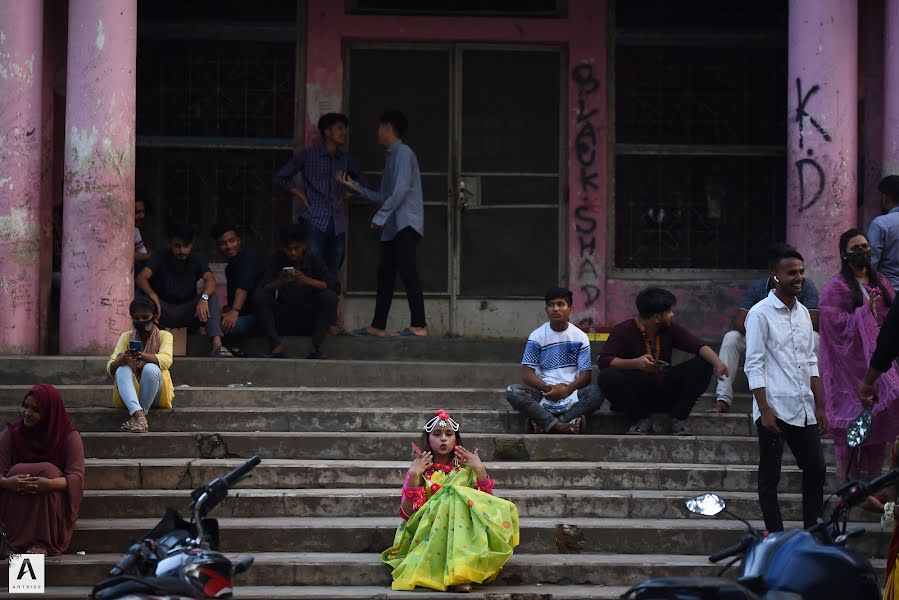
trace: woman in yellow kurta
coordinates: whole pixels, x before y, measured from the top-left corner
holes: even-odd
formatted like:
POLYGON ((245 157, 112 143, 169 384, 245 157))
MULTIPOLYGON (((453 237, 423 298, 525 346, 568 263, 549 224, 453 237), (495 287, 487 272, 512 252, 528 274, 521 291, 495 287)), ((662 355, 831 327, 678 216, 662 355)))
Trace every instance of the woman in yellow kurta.
POLYGON ((169 371, 173 361, 173 337, 171 333, 159 330, 156 324, 158 315, 155 303, 144 297, 139 297, 132 302, 129 309, 133 322, 133 329, 122 333, 107 364, 107 372, 115 381, 113 400, 116 407, 127 409, 131 418, 120 426, 122 431, 141 433, 149 431, 147 414, 154 403, 160 408, 171 410, 174 388, 169 371))
POLYGON ((492 496, 494 481, 489 478, 477 450, 470 452, 463 447, 458 425, 446 411, 438 410, 435 417, 425 425, 422 437, 423 452, 413 444, 416 455, 405 478, 400 515, 404 521, 397 530, 393 546, 382 553, 382 560, 393 568, 393 590, 410 590, 420 586, 442 591, 471 591, 471 584, 493 582, 519 542, 518 513, 514 503, 492 496))

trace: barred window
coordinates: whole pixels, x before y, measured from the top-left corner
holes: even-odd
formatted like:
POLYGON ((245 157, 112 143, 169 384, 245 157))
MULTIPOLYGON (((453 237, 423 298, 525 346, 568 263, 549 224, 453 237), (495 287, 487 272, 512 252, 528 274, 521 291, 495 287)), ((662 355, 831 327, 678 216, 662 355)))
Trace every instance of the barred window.
POLYGON ((764 267, 766 246, 784 237, 786 174, 786 1, 766 0, 752 3, 706 0, 675 3, 653 1, 617 2, 615 61, 615 265, 619 268, 698 268, 743 269, 764 267))

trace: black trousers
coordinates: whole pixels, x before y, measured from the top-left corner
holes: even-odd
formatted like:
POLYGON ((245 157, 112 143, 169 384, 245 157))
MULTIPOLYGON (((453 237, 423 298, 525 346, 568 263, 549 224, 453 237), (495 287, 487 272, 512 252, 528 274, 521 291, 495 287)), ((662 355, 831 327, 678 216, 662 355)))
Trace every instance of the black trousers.
POLYGON ((328 327, 336 317, 339 296, 331 289, 318 290, 310 287, 304 295, 302 303, 288 304, 277 299, 273 291, 259 288, 254 295, 255 307, 254 311, 259 328, 268 340, 270 347, 274 348, 281 343, 281 335, 311 335, 313 348, 319 351, 326 336, 328 327))
POLYGON ((417 264, 417 247, 422 238, 413 228, 407 227, 397 233, 393 240, 380 243, 380 250, 377 280, 377 293, 375 311, 371 326, 377 329, 385 329, 393 298, 396 278, 398 271, 406 292, 411 315, 410 326, 415 327, 426 327, 424 299, 417 264))
POLYGON ((713 371, 713 367, 698 355, 690 360, 668 368, 657 374, 633 370, 621 370, 614 368, 604 368, 599 373, 597 381, 604 396, 609 399, 612 411, 625 412, 632 421, 650 417, 653 412, 664 412, 675 418, 682 419, 688 418, 697 400, 706 390, 713 371))
POLYGON ((755 422, 758 430, 759 446, 758 496, 766 528, 770 532, 783 530, 783 521, 778 499, 778 487, 780 479, 784 444, 786 442, 796 459, 799 467, 802 471, 802 496, 803 520, 806 528, 812 526, 821 515, 823 508, 823 496, 826 472, 826 468, 817 425, 799 426, 790 425, 778 419, 777 423, 781 433, 776 434, 763 427, 760 419, 755 422))

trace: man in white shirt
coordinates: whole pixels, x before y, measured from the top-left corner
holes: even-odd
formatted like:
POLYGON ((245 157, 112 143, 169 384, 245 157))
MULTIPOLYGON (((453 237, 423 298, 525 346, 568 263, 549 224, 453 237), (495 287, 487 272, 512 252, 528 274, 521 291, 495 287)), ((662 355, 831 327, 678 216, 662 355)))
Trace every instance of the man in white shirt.
POLYGON ((585 428, 585 418, 597 410, 603 402, 598 386, 592 384, 592 367, 590 343, 585 333, 569 322, 572 309, 572 292, 564 288, 551 288, 545 295, 546 311, 549 321, 532 332, 527 341, 522 361, 522 383, 507 387, 506 396, 511 406, 528 418, 531 431, 535 433, 582 433, 585 428))
POLYGON ((803 518, 806 527, 813 526, 823 510, 823 493, 826 469, 820 439, 828 428, 819 376, 812 323, 808 309, 796 300, 805 282, 804 260, 796 249, 785 248, 778 259, 772 263, 772 279, 776 287, 749 311, 746 321, 747 354, 744 368, 754 397, 753 418, 757 425, 760 451, 758 479, 759 500, 767 531, 783 531, 783 522, 777 496, 784 442, 788 444, 802 472, 803 518))

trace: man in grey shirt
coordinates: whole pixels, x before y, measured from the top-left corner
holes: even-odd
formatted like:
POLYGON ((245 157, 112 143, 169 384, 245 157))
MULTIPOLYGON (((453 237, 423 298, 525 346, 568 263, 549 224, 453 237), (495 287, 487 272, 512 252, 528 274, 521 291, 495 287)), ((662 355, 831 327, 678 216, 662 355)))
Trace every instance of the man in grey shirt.
POLYGON ((878 187, 881 194, 881 206, 883 214, 872 221, 868 231, 868 236, 872 252, 872 262, 880 272, 886 276, 895 290, 899 290, 899 176, 891 175, 882 179, 878 187))
POLYGON ((356 330, 353 334, 364 336, 385 336, 389 312, 392 302, 397 271, 402 281, 407 295, 411 316, 411 325, 400 332, 401 336, 428 336, 423 295, 417 264, 417 247, 424 234, 423 198, 420 172, 416 154, 401 140, 409 125, 406 118, 400 111, 387 111, 379 117, 378 142, 387 149, 387 157, 379 191, 370 190, 344 173, 338 173, 338 179, 341 184, 380 207, 372 219, 371 229, 381 232, 375 313, 371 325, 356 330))

